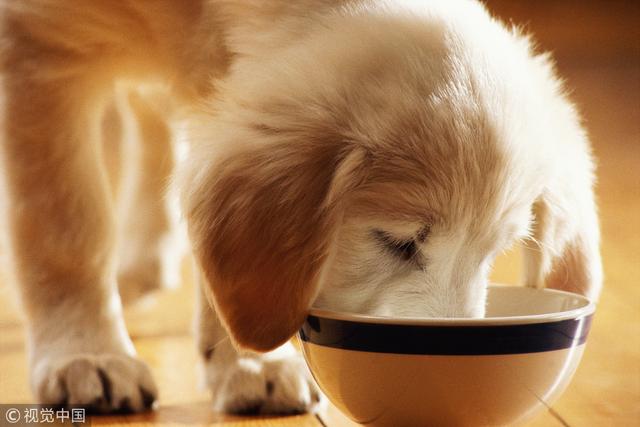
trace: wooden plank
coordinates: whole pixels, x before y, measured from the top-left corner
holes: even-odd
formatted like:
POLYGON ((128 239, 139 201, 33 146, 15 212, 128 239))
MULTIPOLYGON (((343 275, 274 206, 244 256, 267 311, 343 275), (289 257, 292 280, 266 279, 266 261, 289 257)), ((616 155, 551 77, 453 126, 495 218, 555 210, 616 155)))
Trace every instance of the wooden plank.
MULTIPOLYGON (((352 421, 343 414, 333 405, 327 405, 327 407, 318 414, 318 418, 327 426, 334 427, 356 427, 360 425, 352 421)), ((557 419, 550 411, 545 411, 540 414, 531 422, 525 425, 524 427, 562 427, 565 425, 557 419)))
POLYGON ((314 415, 306 415, 279 417, 243 417, 226 415, 212 412, 208 401, 170 405, 160 405, 153 413, 121 416, 92 417, 92 424, 98 426, 113 427, 125 425, 135 427, 158 425, 172 425, 176 426, 189 425, 225 427, 321 427, 322 425, 314 415))

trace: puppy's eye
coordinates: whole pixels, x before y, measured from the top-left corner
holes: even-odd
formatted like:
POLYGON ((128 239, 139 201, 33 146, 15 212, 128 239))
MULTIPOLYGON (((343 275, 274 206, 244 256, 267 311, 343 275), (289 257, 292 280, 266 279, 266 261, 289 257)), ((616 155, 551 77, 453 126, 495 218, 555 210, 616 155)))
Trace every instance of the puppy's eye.
POLYGON ((381 230, 374 230, 373 233, 376 239, 383 244, 385 248, 393 253, 393 254, 406 261, 410 260, 416 256, 418 249, 415 240, 412 239, 408 240, 400 240, 381 230))

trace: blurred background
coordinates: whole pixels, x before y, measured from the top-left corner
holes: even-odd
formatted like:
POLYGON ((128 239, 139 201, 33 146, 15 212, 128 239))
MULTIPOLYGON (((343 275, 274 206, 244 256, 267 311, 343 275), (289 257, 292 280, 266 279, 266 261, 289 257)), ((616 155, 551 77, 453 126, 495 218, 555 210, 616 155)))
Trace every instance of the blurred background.
MULTIPOLYGON (((640 426, 640 1, 601 0, 583 1, 565 0, 486 0, 486 4, 493 14, 534 34, 541 51, 552 51, 573 100, 578 106, 590 135, 598 165, 598 182, 596 190, 600 208, 602 232, 602 250, 605 272, 605 286, 583 361, 569 389, 554 406, 530 426, 640 426)), ((136 346, 143 359, 150 363, 160 388, 160 409, 153 414, 95 420, 96 424, 135 424, 160 423, 234 426, 238 425, 345 426, 352 425, 331 408, 318 419, 310 415, 285 419, 251 420, 212 414, 206 393, 198 389, 197 359, 189 333, 193 295, 189 261, 184 261, 183 288, 166 292, 127 309, 127 321, 136 346)), ((11 292, 0 274, 0 367, 0 403, 30 402, 22 326, 11 292)), ((521 266, 519 254, 516 248, 498 260, 492 277, 496 282, 517 283, 521 266)))

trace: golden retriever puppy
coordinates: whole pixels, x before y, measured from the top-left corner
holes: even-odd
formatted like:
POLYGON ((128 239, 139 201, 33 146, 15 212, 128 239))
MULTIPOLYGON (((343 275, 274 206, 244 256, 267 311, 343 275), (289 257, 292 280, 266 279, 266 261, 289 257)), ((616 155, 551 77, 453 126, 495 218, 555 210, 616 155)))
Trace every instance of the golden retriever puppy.
POLYGON ((161 195, 172 169, 174 134, 188 141, 191 149, 176 178, 192 247, 201 272, 198 342, 217 409, 234 412, 284 413, 311 410, 318 395, 298 356, 288 346, 263 354, 285 343, 296 332, 312 303, 338 310, 363 311, 383 315, 442 316, 483 316, 488 273, 495 255, 520 239, 525 242, 527 286, 548 286, 598 297, 601 281, 598 223, 592 190, 593 168, 588 142, 575 109, 566 98, 548 57, 534 54, 527 38, 499 24, 476 1, 286 0, 141 1, 123 0, 5 0, 2 4, 2 163, 9 199, 7 213, 10 244, 27 319, 33 389, 38 400, 49 403, 88 404, 101 411, 145 409, 155 399, 156 390, 145 363, 137 359, 122 318, 118 287, 148 289, 167 277, 164 260, 175 258, 174 227, 161 195), (144 144, 132 149, 132 139, 144 144))

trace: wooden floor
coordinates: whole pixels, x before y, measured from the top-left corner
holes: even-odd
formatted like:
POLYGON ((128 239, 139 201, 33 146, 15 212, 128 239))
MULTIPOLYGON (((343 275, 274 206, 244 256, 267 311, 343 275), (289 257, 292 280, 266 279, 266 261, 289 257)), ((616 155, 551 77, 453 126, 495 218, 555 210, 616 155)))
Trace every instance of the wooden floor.
MULTIPOLYGON (((568 80, 574 98, 581 107, 594 144, 595 153, 599 160, 599 182, 597 190, 600 204, 606 283, 583 361, 571 385, 551 410, 542 414, 529 427, 580 426, 640 426, 640 63, 635 45, 628 58, 620 58, 619 49, 596 44, 578 47, 584 52, 577 58, 574 50, 559 49, 560 71, 568 80), (612 55, 600 52, 608 48, 612 55), (596 53, 590 56, 590 48, 596 53)), ((198 386, 197 360, 189 330, 193 294, 187 269, 183 289, 162 293, 154 301, 127 309, 127 322, 139 353, 151 366, 160 389, 159 407, 154 413, 124 417, 105 417, 92 420, 97 425, 137 425, 296 426, 348 426, 353 425, 329 406, 322 414, 279 418, 253 418, 231 417, 212 413, 207 393, 198 386)), ((0 403, 26 403, 32 400, 28 387, 23 331, 10 289, 0 280, 0 403)), ((512 282, 517 281, 520 262, 515 252, 499 259, 494 274, 495 281, 512 282)), ((540 18, 541 10, 517 9, 504 2, 493 2, 507 17, 510 13, 518 23, 531 11, 530 28, 539 32, 548 29, 540 18)), ((593 31, 609 34, 601 28, 578 29, 558 35, 560 42, 575 38, 575 30, 593 36, 593 31)), ((553 36, 545 32, 546 48, 553 47, 553 36)), ((622 17, 638 23, 638 15, 622 17)), ((591 23, 600 21, 593 17, 591 23)))

